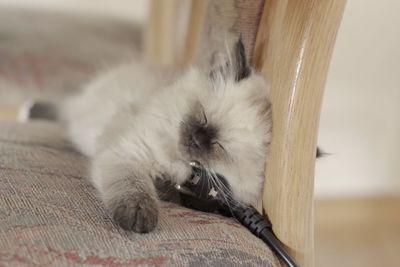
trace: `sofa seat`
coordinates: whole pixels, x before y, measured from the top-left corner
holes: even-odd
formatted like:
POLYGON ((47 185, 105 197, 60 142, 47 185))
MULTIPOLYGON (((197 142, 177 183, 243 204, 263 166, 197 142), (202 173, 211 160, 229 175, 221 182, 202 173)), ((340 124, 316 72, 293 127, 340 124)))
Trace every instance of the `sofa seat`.
POLYGON ((97 198, 95 190, 86 179, 88 160, 73 148, 64 136, 63 130, 58 124, 47 122, 31 122, 27 123, 0 123, 0 266, 279 266, 277 259, 265 244, 232 219, 187 209, 172 203, 162 203, 159 225, 154 232, 143 234, 122 231, 110 218, 97 198))

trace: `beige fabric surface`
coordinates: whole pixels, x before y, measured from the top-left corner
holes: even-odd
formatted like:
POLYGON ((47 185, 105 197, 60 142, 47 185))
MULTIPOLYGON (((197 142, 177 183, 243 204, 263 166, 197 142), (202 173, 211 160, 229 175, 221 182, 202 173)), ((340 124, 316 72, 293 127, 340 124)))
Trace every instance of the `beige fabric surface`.
POLYGON ((58 125, 46 122, 26 123, 28 124, 6 123, 0 124, 0 266, 279 266, 278 262, 266 245, 232 219, 216 215, 203 213, 191 210, 169 203, 163 203, 159 225, 154 232, 147 234, 138 234, 121 230, 109 217, 96 197, 96 193, 87 181, 86 167, 88 162, 86 158, 76 151, 64 137, 62 128, 58 125))

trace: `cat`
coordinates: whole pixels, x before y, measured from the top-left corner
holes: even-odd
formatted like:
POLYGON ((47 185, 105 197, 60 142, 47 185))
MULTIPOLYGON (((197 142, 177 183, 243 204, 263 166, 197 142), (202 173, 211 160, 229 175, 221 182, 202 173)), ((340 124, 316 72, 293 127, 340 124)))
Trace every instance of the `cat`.
POLYGON ((196 160, 210 170, 222 174, 227 180, 235 200, 255 206, 260 201, 263 185, 267 151, 271 140, 272 121, 268 87, 262 76, 249 67, 242 41, 239 39, 227 55, 226 63, 206 70, 193 66, 180 70, 149 66, 141 62, 132 62, 113 69, 101 75, 85 87, 82 92, 67 99, 60 109, 60 116, 67 126, 69 136, 78 149, 91 159, 91 181, 99 193, 101 199, 112 217, 123 229, 143 233, 152 231, 157 225, 159 214, 159 197, 155 186, 160 183, 182 184, 191 174, 190 161, 196 160))

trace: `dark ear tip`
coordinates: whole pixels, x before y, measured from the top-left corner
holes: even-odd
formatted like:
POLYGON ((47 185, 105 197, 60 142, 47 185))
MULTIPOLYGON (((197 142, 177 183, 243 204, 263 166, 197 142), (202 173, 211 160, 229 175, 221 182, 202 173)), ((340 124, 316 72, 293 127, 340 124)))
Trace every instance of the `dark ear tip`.
POLYGON ((236 81, 239 81, 248 77, 251 73, 250 67, 249 66, 247 60, 245 49, 242 38, 241 34, 238 40, 235 45, 235 56, 236 64, 235 62, 236 72, 236 81))
POLYGON ((245 56, 245 49, 241 33, 235 45, 236 52, 239 52, 244 53, 245 56))
POLYGON ((248 77, 251 73, 251 69, 247 60, 245 48, 242 37, 242 35, 240 35, 236 42, 232 44, 233 57, 226 64, 215 69, 211 70, 210 75, 209 73, 210 78, 214 80, 218 75, 222 75, 225 79, 229 73, 229 78, 231 73, 232 73, 236 83, 248 77))

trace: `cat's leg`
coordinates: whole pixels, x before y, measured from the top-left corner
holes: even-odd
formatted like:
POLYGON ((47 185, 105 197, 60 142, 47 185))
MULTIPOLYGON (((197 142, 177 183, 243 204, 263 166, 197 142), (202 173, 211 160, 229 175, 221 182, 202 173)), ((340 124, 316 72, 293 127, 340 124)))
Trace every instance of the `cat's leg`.
POLYGON ((156 226, 158 221, 159 207, 159 203, 153 181, 149 174, 144 174, 143 165, 118 158, 109 151, 95 156, 92 162, 92 181, 99 192, 102 200, 112 217, 123 229, 143 233, 152 231, 156 226))

